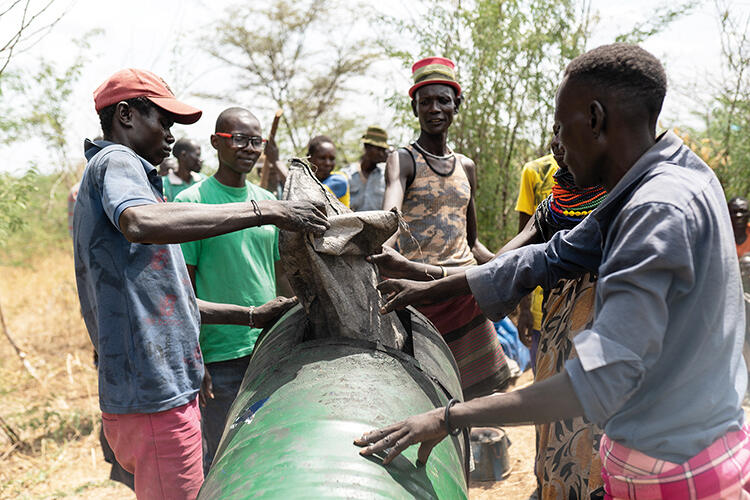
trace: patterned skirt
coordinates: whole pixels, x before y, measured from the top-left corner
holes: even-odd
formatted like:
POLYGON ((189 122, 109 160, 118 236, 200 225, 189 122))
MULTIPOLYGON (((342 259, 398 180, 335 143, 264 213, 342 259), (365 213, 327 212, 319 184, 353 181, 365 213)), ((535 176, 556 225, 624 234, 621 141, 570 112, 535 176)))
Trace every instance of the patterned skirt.
POLYGON ((485 395, 504 389, 510 379, 510 370, 493 324, 482 312, 472 295, 467 295, 433 305, 420 307, 417 309, 430 320, 441 334, 451 350, 458 365, 465 400, 485 395))
MULTIPOLYGON (((537 452, 535 468, 540 485, 540 499, 589 499, 590 492, 602 487, 601 464, 598 453, 602 430, 581 417, 536 426, 537 434, 537 452)), ((563 371, 565 362, 577 356, 572 340, 576 333, 590 326, 593 321, 595 281, 589 274, 576 280, 562 281, 548 296, 544 305, 544 316, 536 361, 535 382, 547 379, 563 371)))

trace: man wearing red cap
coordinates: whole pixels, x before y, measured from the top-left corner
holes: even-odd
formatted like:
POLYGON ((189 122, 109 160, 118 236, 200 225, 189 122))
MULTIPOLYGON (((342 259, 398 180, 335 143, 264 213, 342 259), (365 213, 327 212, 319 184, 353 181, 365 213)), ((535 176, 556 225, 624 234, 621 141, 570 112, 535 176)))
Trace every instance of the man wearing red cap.
MULTIPOLYGON (((398 234, 397 246, 400 253, 409 259, 439 266, 443 273, 448 268, 481 264, 495 257, 478 241, 475 206, 476 166, 472 160, 451 150, 447 145, 447 133, 461 102, 461 87, 456 79, 453 61, 440 57, 430 57, 417 62, 412 67, 414 84, 409 91, 413 113, 419 120, 421 131, 417 141, 389 156, 386 165, 386 188, 383 208, 387 210, 396 207, 402 211, 411 234, 398 234)), ((420 308, 442 334, 452 351, 459 367, 464 397, 471 398, 490 393, 505 386, 510 377, 510 371, 493 325, 483 314, 470 294, 432 306, 420 308)))
POLYGON ((114 74, 95 91, 94 100, 103 131, 103 141, 86 141, 87 162, 75 207, 73 229, 76 276, 81 309, 92 342, 99 355, 99 396, 104 432, 120 464, 134 475, 137 498, 195 498, 203 480, 200 420, 196 399, 205 372, 198 340, 199 323, 227 323, 264 327, 295 302, 288 299, 277 299, 256 308, 206 302, 196 300, 178 243, 205 238, 264 224, 273 224, 288 230, 322 233, 328 225, 324 215, 310 203, 266 201, 217 205, 163 203, 161 178, 154 167, 168 157, 174 138, 169 130, 174 122, 189 124, 198 120, 202 112, 177 100, 162 79, 147 71, 128 69, 114 74))

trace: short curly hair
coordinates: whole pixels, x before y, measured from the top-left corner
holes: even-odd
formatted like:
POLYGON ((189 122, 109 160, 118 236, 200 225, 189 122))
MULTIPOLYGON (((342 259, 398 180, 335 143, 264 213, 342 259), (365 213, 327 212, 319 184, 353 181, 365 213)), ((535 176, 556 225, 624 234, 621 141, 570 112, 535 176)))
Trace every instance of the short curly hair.
MULTIPOLYGON (((98 111, 98 114, 104 138, 110 137, 112 130, 112 125, 117 104, 118 103, 105 107, 98 111)), ((126 103, 143 114, 148 116, 156 107, 147 97, 137 97, 125 100, 126 103)))
POLYGON ((593 49, 573 59, 566 68, 565 75, 569 81, 576 81, 588 83, 600 88, 619 93, 624 98, 634 105, 643 105, 650 118, 655 119, 661 111, 667 88, 667 77, 661 62, 653 55, 639 46, 625 43, 614 43, 593 49))

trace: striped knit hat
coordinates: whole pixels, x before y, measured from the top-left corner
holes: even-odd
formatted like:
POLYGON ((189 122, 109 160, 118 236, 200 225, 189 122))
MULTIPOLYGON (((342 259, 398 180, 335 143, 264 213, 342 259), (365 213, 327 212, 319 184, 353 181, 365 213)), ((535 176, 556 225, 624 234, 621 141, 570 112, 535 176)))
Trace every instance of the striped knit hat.
POLYGON ((414 84, 409 90, 408 94, 412 99, 417 89, 428 84, 443 84, 448 85, 454 88, 457 96, 461 96, 461 87, 456 78, 455 71, 455 65, 451 60, 441 57, 429 57, 416 62, 412 67, 412 74, 414 80, 414 84))
POLYGON ((388 138, 387 132, 383 128, 375 126, 370 126, 362 137, 361 141, 363 144, 367 144, 388 149, 389 147, 387 142, 388 138))

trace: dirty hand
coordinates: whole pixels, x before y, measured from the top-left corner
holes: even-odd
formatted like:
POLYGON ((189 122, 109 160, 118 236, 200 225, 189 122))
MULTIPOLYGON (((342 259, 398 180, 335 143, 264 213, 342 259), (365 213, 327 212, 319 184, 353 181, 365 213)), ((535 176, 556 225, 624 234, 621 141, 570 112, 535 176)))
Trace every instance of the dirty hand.
POLYGON ((392 279, 378 283, 377 288, 386 302, 380 309, 380 314, 386 314, 394 310, 402 309, 409 305, 420 305, 431 304, 440 301, 440 297, 437 296, 436 286, 440 281, 423 282, 400 279, 392 279))
POLYGON ((277 297, 261 306, 255 307, 253 314, 254 323, 257 328, 265 328, 272 325, 281 316, 292 307, 298 303, 297 297, 290 298, 282 297, 277 297))
POLYGON ((380 254, 368 256, 366 260, 376 265, 382 277, 389 278, 408 278, 418 272, 418 264, 408 260, 391 247, 383 246, 380 254))
POLYGON ((201 407, 206 407, 208 399, 214 399, 213 387, 212 386, 212 380, 209 371, 204 367, 204 375, 199 393, 199 403, 201 407))
POLYGON ((444 408, 439 408, 419 415, 413 416, 401 422, 381 429, 368 432, 364 434, 359 438, 354 440, 354 444, 358 446, 367 447, 360 451, 360 455, 369 456, 384 450, 390 449, 382 464, 387 465, 406 448, 413 444, 422 443, 418 451, 418 460, 421 464, 425 464, 433 448, 443 439, 447 436, 444 421, 444 408))
POLYGON ((269 203, 261 209, 268 222, 275 225, 281 229, 289 231, 302 232, 311 232, 317 235, 322 235, 330 226, 326 216, 324 207, 314 205, 313 203, 305 201, 277 201, 269 203))

